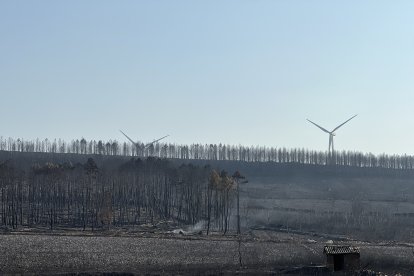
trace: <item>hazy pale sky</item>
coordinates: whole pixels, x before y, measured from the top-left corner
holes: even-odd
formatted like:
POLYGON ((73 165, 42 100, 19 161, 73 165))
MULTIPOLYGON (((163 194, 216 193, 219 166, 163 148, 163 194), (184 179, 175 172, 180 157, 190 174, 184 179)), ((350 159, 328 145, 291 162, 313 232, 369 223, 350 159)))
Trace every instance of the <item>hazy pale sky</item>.
POLYGON ((2 0, 0 6, 0 136, 29 139, 42 138, 125 140, 119 129, 140 141, 148 141, 166 134, 172 135, 164 141, 179 143, 216 143, 294 147, 327 150, 329 136, 307 122, 306 117, 331 130, 356 113, 360 115, 338 131, 335 140, 335 149, 380 153, 414 154, 414 1, 273 1, 30 1, 2 0))

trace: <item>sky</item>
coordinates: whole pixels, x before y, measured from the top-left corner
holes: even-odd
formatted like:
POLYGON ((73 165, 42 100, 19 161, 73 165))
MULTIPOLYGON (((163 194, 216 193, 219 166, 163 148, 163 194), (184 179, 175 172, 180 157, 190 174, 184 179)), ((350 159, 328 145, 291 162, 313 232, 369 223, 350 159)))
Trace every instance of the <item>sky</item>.
POLYGON ((359 115, 338 130, 335 139, 335 149, 390 154, 414 154, 414 76, 414 1, 310 1, 306 0, 254 1, 250 0, 224 1, 46 1, 0 0, 0 115, 1 119, 0 136, 29 139, 41 138, 70 140, 79 138, 126 141, 119 129, 143 143, 168 134, 167 142, 182 144, 201 143, 217 143, 328 150, 328 135, 306 121, 307 118, 330 130, 355 114, 359 115))

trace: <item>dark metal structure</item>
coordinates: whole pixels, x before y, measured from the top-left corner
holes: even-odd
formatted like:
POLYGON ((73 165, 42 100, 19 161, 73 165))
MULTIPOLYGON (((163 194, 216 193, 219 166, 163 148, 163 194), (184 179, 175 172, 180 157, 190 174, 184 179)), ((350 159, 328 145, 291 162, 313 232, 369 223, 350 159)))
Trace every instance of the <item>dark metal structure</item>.
POLYGON ((358 247, 347 245, 328 245, 324 247, 324 252, 327 257, 327 266, 330 270, 335 271, 352 271, 360 269, 360 251, 358 247))

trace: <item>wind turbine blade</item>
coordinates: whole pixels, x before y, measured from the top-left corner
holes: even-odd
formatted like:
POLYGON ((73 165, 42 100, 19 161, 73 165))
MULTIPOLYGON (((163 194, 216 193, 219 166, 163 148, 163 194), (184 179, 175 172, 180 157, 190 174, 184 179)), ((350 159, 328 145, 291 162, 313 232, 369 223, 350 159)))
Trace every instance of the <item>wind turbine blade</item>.
POLYGON ((137 143, 135 142, 123 132, 120 130, 121 133, 130 141, 135 145, 137 146, 137 143))
POLYGON ((165 135, 167 136, 162 137, 151 142, 145 145, 145 149, 146 148, 155 143, 169 136, 170 135, 165 135))
POLYGON ((330 132, 324 128, 311 121, 308 119, 306 120, 308 121, 314 125, 319 128, 323 131, 330 134, 332 132, 330 132))
POLYGON ((359 114, 357 114, 355 115, 346 121, 335 128, 332 132, 334 132, 342 126, 351 120, 359 114))

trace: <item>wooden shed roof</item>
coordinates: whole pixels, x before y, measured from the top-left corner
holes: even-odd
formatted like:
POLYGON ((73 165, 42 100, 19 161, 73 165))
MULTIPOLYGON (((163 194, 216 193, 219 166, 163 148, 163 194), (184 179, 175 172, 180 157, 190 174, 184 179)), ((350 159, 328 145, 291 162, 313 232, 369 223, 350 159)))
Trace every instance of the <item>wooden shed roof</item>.
POLYGON ((337 254, 359 254, 360 252, 359 248, 355 246, 343 245, 329 245, 324 247, 324 253, 328 255, 337 254))

